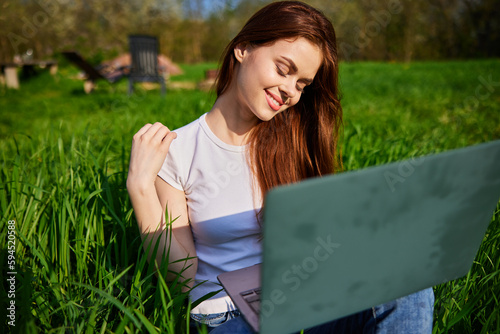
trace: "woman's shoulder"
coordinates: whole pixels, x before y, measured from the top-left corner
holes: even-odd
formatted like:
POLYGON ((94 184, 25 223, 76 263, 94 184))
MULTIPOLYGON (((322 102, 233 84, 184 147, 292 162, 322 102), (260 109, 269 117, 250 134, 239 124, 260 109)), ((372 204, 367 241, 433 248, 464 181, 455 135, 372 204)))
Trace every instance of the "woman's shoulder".
POLYGON ((200 129, 201 124, 204 122, 205 116, 207 114, 204 114, 197 119, 185 125, 174 130, 172 131, 176 133, 176 134, 182 138, 183 137, 189 137, 196 136, 200 129))
POLYGON ((204 121, 205 114, 197 119, 177 129, 173 130, 177 135, 176 139, 173 140, 170 149, 174 152, 179 152, 184 155, 188 152, 193 150, 196 146, 199 141, 199 137, 203 135, 202 124, 204 121))
POLYGON ((171 185, 180 190, 184 189, 189 171, 190 166, 192 166, 195 155, 197 145, 201 131, 201 124, 204 119, 204 114, 201 117, 188 124, 174 130, 173 130, 178 136, 172 141, 163 165, 158 174, 161 177, 171 185))

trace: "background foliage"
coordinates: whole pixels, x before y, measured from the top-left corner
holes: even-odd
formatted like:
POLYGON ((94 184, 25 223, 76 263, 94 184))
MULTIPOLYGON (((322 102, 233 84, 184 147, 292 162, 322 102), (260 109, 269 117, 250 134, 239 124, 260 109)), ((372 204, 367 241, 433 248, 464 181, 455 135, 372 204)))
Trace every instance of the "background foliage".
MULTIPOLYGON (((3 0, 0 5, 0 62, 10 62, 15 54, 21 54, 32 48, 37 59, 50 57, 63 50, 76 50, 96 64, 128 50, 127 35, 143 33, 159 36, 161 52, 178 62, 189 63, 204 61, 217 61, 223 49, 254 11, 271 1, 257 0, 142 0, 3 0)), ((492 57, 500 57, 500 7, 497 0, 434 0, 424 1, 402 0, 306 0, 311 4, 324 11, 332 20, 337 32, 341 56, 345 60, 411 60, 492 57)))

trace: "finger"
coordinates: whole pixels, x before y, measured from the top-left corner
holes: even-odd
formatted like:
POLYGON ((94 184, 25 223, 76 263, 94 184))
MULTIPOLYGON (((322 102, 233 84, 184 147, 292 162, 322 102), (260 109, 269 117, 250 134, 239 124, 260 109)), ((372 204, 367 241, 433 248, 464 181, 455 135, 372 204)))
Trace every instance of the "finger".
POLYGON ((156 142, 160 144, 171 131, 165 126, 161 126, 157 131, 152 139, 156 142))
POLYGON ((171 130, 165 137, 162 142, 161 145, 162 149, 168 151, 169 148, 172 142, 176 137, 177 139, 177 135, 175 132, 171 132, 171 130))
POLYGON ((161 123, 159 122, 155 122, 147 131, 147 132, 142 135, 150 138, 154 137, 158 131, 160 129, 165 126, 161 123))
POLYGON ((151 140, 156 140, 158 143, 162 141, 165 136, 170 132, 170 130, 160 122, 155 122, 147 132, 143 135, 144 139, 151 140))
POLYGON ((145 133, 151 128, 152 124, 148 123, 146 124, 136 133, 134 137, 140 137, 145 133))

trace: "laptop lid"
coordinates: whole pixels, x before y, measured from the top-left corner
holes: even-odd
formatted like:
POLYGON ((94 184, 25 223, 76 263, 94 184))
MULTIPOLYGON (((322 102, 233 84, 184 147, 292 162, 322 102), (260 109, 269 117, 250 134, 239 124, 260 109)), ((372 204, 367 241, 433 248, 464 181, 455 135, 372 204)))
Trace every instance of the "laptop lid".
POLYGON ((462 276, 469 271, 500 196, 500 140, 484 144, 351 172, 307 180, 294 185, 278 187, 267 194, 265 202, 260 327, 262 333, 289 333, 330 321, 462 276))
POLYGON ((248 324, 255 332, 259 332, 259 312, 256 312, 247 301, 245 301, 242 293, 249 290, 259 288, 261 287, 261 264, 257 264, 252 266, 220 274, 217 278, 248 324))

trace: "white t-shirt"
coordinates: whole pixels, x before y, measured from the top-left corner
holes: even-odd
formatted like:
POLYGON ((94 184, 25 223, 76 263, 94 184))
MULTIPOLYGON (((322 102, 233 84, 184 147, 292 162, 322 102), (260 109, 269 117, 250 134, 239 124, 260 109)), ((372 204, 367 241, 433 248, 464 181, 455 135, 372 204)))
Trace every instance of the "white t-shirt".
MULTIPOLYGON (((255 198, 251 173, 247 160, 247 146, 235 146, 224 143, 208 128, 204 114, 197 120, 175 131, 178 136, 172 143, 164 163, 158 175, 173 187, 183 191, 186 196, 189 217, 198 259, 198 268, 194 285, 207 281, 191 291, 191 300, 194 301, 210 292, 222 289, 217 280, 217 275, 223 272, 234 270, 253 265, 261 262, 260 228, 256 218, 257 211, 261 206, 260 200, 255 198)), ((205 314, 226 312, 235 308, 230 298, 223 291, 194 308, 191 312, 205 314)))

